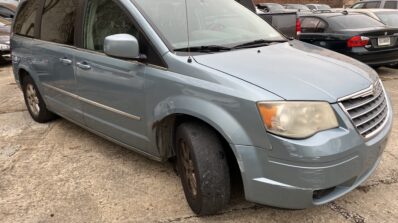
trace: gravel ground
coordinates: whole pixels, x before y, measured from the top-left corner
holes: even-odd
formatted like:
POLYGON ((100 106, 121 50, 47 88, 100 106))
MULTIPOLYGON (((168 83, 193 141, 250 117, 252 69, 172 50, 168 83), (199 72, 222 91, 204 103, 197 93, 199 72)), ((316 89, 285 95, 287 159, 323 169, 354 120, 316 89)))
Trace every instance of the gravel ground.
MULTIPOLYGON (((342 198, 327 205, 305 210, 283 210, 254 204, 245 201, 241 193, 235 191, 230 205, 219 215, 201 218, 194 215, 186 203, 180 182, 169 163, 157 163, 96 136, 65 120, 59 119, 49 124, 38 124, 32 121, 24 106, 22 94, 13 80, 11 67, 0 67, 0 222, 217 222, 375 222, 396 222, 398 217, 398 130, 396 123, 382 161, 374 175, 361 186, 342 198)), ((398 105, 398 70, 382 69, 379 72, 395 105, 398 105)), ((394 113, 397 118, 397 106, 394 106, 394 113)))

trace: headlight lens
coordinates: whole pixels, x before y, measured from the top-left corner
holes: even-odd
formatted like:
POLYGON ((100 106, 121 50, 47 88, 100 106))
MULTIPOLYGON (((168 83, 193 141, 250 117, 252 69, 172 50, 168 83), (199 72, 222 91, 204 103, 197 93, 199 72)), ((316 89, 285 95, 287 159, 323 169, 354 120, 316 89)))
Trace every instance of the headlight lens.
POLYGON ((296 102, 262 102, 258 103, 258 108, 263 120, 264 125, 269 132, 282 136, 292 138, 307 138, 321 131, 339 127, 335 113, 329 103, 325 102, 296 102))

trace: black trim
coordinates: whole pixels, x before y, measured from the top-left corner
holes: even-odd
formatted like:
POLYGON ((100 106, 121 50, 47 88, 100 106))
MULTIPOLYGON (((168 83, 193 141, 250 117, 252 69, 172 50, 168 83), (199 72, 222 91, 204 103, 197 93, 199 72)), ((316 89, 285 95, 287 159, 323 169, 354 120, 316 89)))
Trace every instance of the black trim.
POLYGON ((83 44, 84 42, 83 37, 84 39, 84 24, 83 26, 84 21, 84 17, 86 9, 87 1, 85 0, 83 1, 79 1, 79 3, 78 8, 76 12, 75 22, 75 26, 74 33, 75 31, 74 42, 74 46, 78 48, 83 48, 83 44))
POLYGON ((35 27, 35 33, 34 37, 35 39, 39 39, 41 38, 41 34, 42 16, 44 11, 45 1, 47 0, 39 0, 37 3, 37 7, 38 7, 36 12, 35 27))

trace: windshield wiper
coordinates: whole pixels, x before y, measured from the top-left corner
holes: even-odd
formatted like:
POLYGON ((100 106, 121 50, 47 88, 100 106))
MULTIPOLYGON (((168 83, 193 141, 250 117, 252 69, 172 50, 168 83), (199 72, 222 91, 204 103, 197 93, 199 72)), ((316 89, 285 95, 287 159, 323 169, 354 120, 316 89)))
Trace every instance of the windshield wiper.
POLYGON ((182 48, 174 49, 174 51, 192 52, 215 52, 226 51, 230 51, 231 49, 231 48, 223 46, 215 45, 208 45, 206 46, 198 46, 182 48))
POLYGON ((234 46, 233 49, 246 48, 252 47, 256 47, 260 46, 269 45, 273 43, 278 43, 287 42, 287 40, 271 40, 259 39, 257 40, 256 40, 248 42, 234 46))

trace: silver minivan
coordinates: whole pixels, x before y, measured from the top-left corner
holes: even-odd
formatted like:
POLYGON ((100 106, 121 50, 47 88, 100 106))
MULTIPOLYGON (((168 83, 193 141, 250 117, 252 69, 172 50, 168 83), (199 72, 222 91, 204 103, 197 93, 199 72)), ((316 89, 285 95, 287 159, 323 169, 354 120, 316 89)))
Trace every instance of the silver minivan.
POLYGON ((246 199, 253 202, 284 208, 299 209, 325 204, 342 196, 355 188, 367 179, 377 167, 392 127, 392 105, 376 72, 364 64, 345 56, 295 40, 288 40, 260 18, 236 2, 228 0, 28 0, 20 4, 13 26, 11 42, 14 75, 23 92, 28 110, 34 120, 43 124, 60 116, 118 144, 158 161, 176 160, 176 165, 188 203, 194 212, 200 215, 213 214, 225 207, 230 198, 231 182, 237 172, 242 181, 246 199))

